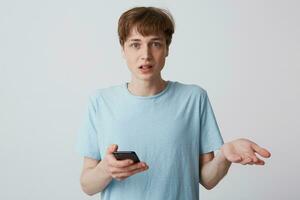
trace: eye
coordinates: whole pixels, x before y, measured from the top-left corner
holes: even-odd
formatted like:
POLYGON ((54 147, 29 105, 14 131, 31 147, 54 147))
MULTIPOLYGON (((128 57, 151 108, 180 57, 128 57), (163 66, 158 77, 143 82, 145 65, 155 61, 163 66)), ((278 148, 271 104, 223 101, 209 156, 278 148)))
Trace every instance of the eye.
POLYGON ((161 43, 157 42, 153 42, 152 46, 153 44, 153 46, 158 48, 161 47, 161 43))
POLYGON ((130 47, 137 48, 141 47, 140 46, 140 44, 138 43, 134 43, 130 44, 130 47))

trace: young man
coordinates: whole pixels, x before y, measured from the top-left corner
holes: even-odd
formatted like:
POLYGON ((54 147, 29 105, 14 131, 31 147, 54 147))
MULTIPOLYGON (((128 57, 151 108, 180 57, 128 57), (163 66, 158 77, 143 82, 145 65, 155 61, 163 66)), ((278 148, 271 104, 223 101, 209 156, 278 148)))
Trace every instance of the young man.
POLYGON ((122 199, 135 200, 147 199, 160 200, 169 200, 199 199, 199 182, 207 189, 212 189, 226 174, 232 163, 263 165, 264 161, 257 157, 255 152, 266 158, 270 157, 270 153, 253 142, 246 139, 238 139, 224 144, 206 91, 199 86, 164 80, 160 75, 165 63, 174 30, 174 23, 170 14, 166 10, 150 7, 137 7, 124 12, 119 20, 118 32, 123 55, 132 74, 130 82, 121 85, 97 90, 90 98, 85 122, 80 131, 78 142, 79 150, 84 158, 84 162, 81 177, 81 185, 84 192, 91 195, 101 192, 101 200, 118 200, 122 199), (117 160, 112 153, 118 150, 135 151, 142 161, 138 163, 133 163, 129 160, 117 160), (219 153, 214 157, 214 151, 220 149, 219 153))

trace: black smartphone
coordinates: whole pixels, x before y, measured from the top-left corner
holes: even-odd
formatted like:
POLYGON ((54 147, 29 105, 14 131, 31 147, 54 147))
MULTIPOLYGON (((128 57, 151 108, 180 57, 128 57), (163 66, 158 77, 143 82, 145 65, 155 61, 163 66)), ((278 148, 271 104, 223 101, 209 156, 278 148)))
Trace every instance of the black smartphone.
POLYGON ((140 161, 137 155, 134 151, 116 151, 118 152, 113 152, 113 154, 117 160, 121 160, 130 159, 134 161, 134 163, 140 162, 140 161))

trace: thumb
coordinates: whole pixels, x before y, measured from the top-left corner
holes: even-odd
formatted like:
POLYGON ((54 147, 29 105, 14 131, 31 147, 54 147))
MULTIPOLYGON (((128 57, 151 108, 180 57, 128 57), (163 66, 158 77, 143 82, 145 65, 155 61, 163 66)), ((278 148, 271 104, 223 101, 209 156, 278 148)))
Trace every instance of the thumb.
POLYGON ((117 151, 118 147, 118 145, 117 144, 114 144, 110 145, 107 149, 106 155, 107 154, 112 154, 112 153, 117 151))

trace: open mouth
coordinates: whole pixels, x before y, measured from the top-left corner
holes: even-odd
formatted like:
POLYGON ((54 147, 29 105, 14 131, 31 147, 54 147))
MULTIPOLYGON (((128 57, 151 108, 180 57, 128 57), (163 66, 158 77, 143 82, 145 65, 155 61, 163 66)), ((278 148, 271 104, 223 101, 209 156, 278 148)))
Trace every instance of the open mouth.
POLYGON ((140 69, 149 69, 153 67, 150 65, 143 65, 138 68, 140 69))
POLYGON ((152 71, 153 67, 152 65, 143 65, 139 67, 140 72, 144 74, 147 73, 151 73, 153 70, 152 71))

